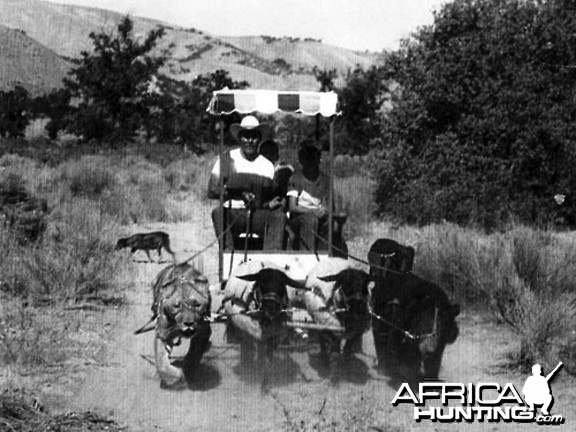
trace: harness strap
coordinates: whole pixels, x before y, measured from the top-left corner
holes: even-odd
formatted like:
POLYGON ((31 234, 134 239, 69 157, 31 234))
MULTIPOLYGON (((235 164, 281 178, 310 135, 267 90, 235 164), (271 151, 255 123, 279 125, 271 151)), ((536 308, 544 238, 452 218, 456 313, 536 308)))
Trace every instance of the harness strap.
POLYGON ((384 323, 403 334, 404 336, 416 341, 425 338, 434 336, 437 332, 438 307, 435 307, 435 312, 432 332, 426 334, 420 335, 415 335, 406 330, 403 329, 379 315, 373 312, 371 308, 369 308, 369 313, 375 318, 384 323))
POLYGON ((183 261, 179 263, 174 264, 172 265, 177 265, 187 263, 191 261, 198 256, 202 254, 211 247, 220 241, 232 228, 239 219, 241 217, 237 217, 232 223, 228 225, 226 229, 213 241, 207 245, 202 249, 194 254, 190 257, 183 261))
POLYGON ((156 328, 157 316, 153 316, 148 322, 134 332, 135 335, 137 335, 145 333, 153 330, 156 328), (149 325, 153 323, 154 325, 152 326, 149 325))
MULTIPOLYGON (((351 259, 355 261, 369 266, 376 269, 384 271, 384 273, 388 272, 393 273, 400 275, 405 275, 407 273, 381 266, 369 263, 369 262, 360 258, 356 257, 348 252, 340 249, 333 245, 331 245, 333 250, 347 255, 351 259)), ((329 246, 328 241, 323 238, 316 233, 309 229, 306 230, 311 233, 318 239, 324 243, 325 245, 329 246)))

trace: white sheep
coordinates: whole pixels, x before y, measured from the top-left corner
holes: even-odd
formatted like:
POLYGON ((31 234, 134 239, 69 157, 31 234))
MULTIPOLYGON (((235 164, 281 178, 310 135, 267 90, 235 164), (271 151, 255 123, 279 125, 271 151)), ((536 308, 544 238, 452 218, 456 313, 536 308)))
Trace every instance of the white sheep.
POLYGON ((332 382, 336 384, 339 379, 340 369, 346 365, 352 355, 361 345, 363 333, 369 328, 370 318, 368 306, 370 276, 364 271, 352 268, 347 260, 339 258, 329 258, 320 262, 310 272, 306 280, 306 288, 310 290, 304 294, 304 302, 307 310, 315 322, 327 329, 319 332, 322 364, 330 369, 332 382), (341 356, 341 343, 344 339, 343 356, 341 356))
POLYGON ((277 266, 271 263, 259 261, 250 261, 241 264, 237 267, 227 282, 223 301, 224 309, 229 321, 227 329, 229 334, 238 336, 241 347, 240 361, 242 366, 249 366, 254 360, 254 347, 258 348, 258 356, 263 362, 264 377, 261 390, 267 391, 268 379, 274 348, 287 334, 288 302, 287 285, 297 288, 304 288, 304 285, 291 279, 277 266))

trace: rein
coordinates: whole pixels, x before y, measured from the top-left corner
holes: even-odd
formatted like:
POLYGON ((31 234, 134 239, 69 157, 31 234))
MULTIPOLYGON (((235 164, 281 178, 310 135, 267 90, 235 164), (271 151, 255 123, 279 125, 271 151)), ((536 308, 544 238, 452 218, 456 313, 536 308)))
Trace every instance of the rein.
POLYGON ((412 340, 416 341, 430 337, 436 336, 437 331, 438 307, 435 307, 434 321, 432 331, 428 333, 420 335, 415 335, 408 331, 397 326, 393 323, 389 321, 377 314, 373 312, 371 308, 369 308, 369 312, 371 316, 382 322, 403 334, 406 337, 412 340))
POLYGON ((273 319, 281 315, 286 308, 286 302, 277 294, 273 292, 262 294, 258 286, 257 288, 252 290, 251 294, 252 300, 250 301, 254 303, 256 310, 252 311, 255 314, 262 314, 266 315, 265 311, 262 309, 263 301, 271 301, 275 303, 280 307, 277 313, 273 315, 270 319, 273 319))
POLYGON ((202 254, 206 251, 211 247, 217 243, 229 232, 230 232, 233 227, 240 218, 241 217, 238 217, 233 221, 229 225, 220 235, 216 237, 216 239, 211 242, 202 249, 199 251, 195 253, 190 257, 183 261, 175 264, 171 264, 174 266, 181 264, 188 263, 198 256, 202 254))
MULTIPOLYGON (((333 245, 331 245, 332 250, 339 252, 346 255, 349 258, 353 260, 362 264, 368 265, 370 267, 378 270, 382 270, 384 275, 388 272, 400 275, 404 275, 408 273, 402 272, 388 267, 389 265, 388 263, 390 258, 392 258, 395 254, 383 254, 386 259, 384 266, 373 264, 367 261, 357 257, 333 245)), ((329 247, 328 241, 320 236, 315 232, 309 229, 308 228, 308 232, 312 233, 316 238, 329 247)))

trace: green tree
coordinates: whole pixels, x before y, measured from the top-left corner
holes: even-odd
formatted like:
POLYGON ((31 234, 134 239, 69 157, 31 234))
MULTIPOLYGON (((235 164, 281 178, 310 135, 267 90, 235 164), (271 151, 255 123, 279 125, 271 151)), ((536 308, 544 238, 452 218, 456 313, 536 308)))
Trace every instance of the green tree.
MULTIPOLYGON (((191 83, 174 80, 160 76, 157 83, 159 91, 155 95, 156 105, 160 108, 155 110, 147 126, 147 130, 150 136, 156 136, 159 140, 168 141, 173 141, 184 144, 192 151, 199 153, 205 152, 207 142, 213 142, 217 139, 215 126, 218 119, 206 112, 214 91, 223 89, 227 87, 231 89, 243 89, 250 85, 245 81, 234 81, 225 70, 217 70, 211 73, 197 76, 191 83)), ((235 116, 228 116, 225 120, 227 125, 234 120, 235 116)))
POLYGON ((334 82, 338 75, 336 68, 330 69, 321 69, 314 65, 312 72, 320 85, 320 92, 327 92, 335 90, 335 84, 334 82))
MULTIPOLYGON (((218 133, 215 126, 218 119, 206 112, 214 91, 221 90, 225 88, 232 89, 245 89, 251 85, 246 81, 236 81, 232 79, 227 71, 219 69, 209 74, 200 75, 192 81, 190 91, 183 103, 187 105, 190 110, 194 110, 195 116, 198 120, 201 136, 212 142, 216 141, 218 133)), ((224 122, 226 129, 232 123, 239 121, 237 114, 223 117, 224 122)))
POLYGON ((358 66, 347 74, 344 87, 338 90, 340 106, 342 113, 342 118, 338 123, 341 130, 339 142, 339 152, 343 153, 364 154, 374 145, 374 140, 381 136, 381 131, 383 112, 383 105, 387 98, 389 90, 387 76, 381 67, 373 66, 365 70, 358 66))
POLYGON ((70 92, 66 89, 59 89, 53 91, 49 94, 37 97, 34 101, 34 110, 36 115, 42 115, 47 117, 50 119, 45 127, 50 139, 56 139, 59 131, 65 129, 72 109, 70 104, 71 98, 70 92))
POLYGON ((386 60, 386 71, 401 87, 393 97, 393 111, 383 118, 383 149, 377 153, 379 186, 376 197, 380 212, 392 214, 410 222, 424 223, 442 219, 493 227, 511 217, 518 221, 548 223, 560 217, 569 218, 576 208, 576 199, 560 208, 552 200, 554 193, 576 193, 576 181, 570 170, 576 161, 576 3, 566 0, 458 0, 443 6, 435 15, 434 24, 420 29, 386 60))
POLYGON ((13 90, 0 92, 0 137, 23 137, 26 126, 30 123, 32 102, 26 89, 17 85, 13 90))
POLYGON ((117 34, 97 33, 92 32, 89 36, 94 46, 92 52, 83 51, 77 65, 71 70, 72 79, 65 79, 65 86, 74 98, 80 99, 77 107, 72 113, 68 130, 85 138, 111 142, 131 140, 140 129, 145 125, 154 109, 151 102, 155 100, 150 89, 150 83, 166 60, 166 55, 153 56, 151 52, 155 47, 157 42, 164 34, 164 29, 160 27, 149 32, 142 42, 133 37, 133 21, 127 16, 122 19, 117 28, 117 34))

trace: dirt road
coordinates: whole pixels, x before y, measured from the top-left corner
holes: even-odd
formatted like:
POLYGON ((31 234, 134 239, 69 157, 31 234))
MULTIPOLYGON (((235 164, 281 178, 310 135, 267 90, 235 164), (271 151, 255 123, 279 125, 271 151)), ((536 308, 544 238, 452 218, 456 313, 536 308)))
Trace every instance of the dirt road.
MULTIPOLYGON (((153 362, 153 332, 134 337, 133 331, 149 319, 151 299, 150 282, 165 264, 133 263, 135 288, 126 293, 129 304, 124 310, 117 332, 110 335, 108 367, 94 368, 87 376, 81 387, 67 405, 70 410, 95 410, 103 414, 112 414, 116 421, 134 431, 246 431, 297 430, 486 430, 528 430, 539 428, 535 425, 494 423, 444 424, 425 422, 419 423, 412 421, 412 406, 393 407, 390 403, 398 388, 398 384, 391 385, 387 378, 378 375, 373 368, 374 352, 370 333, 364 336, 363 354, 358 356, 342 384, 336 389, 318 374, 315 345, 296 351, 281 350, 276 354, 272 390, 268 395, 261 395, 258 377, 237 374, 238 349, 226 345, 222 325, 213 325, 212 347, 202 362, 200 388, 194 390, 170 391, 160 389, 153 362)), ((476 318, 468 310, 458 320, 461 332, 455 344, 447 348, 441 376, 445 381, 468 383, 487 382, 512 383, 520 390, 527 376, 517 373, 499 373, 496 366, 502 354, 514 344, 515 336, 504 328, 476 318)), ((553 388, 556 402, 552 413, 567 416, 567 424, 555 430, 568 429, 576 414, 576 409, 571 402, 576 394, 575 381, 564 372, 556 378, 553 388)), ((177 252, 182 259, 192 254, 183 241, 192 226, 183 225, 164 227, 170 233, 177 252)), ((215 248, 205 254, 204 269, 214 287, 215 308, 218 296, 215 272, 215 248)), ((207 244, 210 238, 199 236, 198 244, 207 244)))

